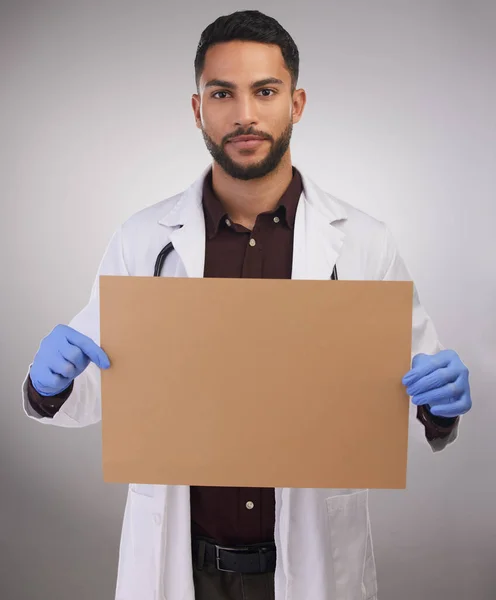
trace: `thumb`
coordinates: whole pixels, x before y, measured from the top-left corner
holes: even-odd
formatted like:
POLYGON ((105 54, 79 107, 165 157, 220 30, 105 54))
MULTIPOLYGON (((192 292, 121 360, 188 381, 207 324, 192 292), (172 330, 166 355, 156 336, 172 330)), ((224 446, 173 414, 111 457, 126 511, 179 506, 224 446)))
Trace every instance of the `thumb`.
POLYGON ((431 357, 428 355, 424 353, 419 353, 413 357, 412 364, 412 369, 414 369, 420 367, 424 365, 429 361, 431 357))
POLYGON ((76 346, 94 363, 101 369, 108 369, 110 366, 110 361, 106 353, 89 337, 73 329, 67 328, 65 334, 68 342, 76 346))

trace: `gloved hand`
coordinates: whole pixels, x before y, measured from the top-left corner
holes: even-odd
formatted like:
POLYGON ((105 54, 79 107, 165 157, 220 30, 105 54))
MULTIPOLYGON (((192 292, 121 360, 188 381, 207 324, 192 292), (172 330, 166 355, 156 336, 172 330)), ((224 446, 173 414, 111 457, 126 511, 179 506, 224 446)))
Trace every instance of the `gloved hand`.
POLYGON ((86 369, 90 362, 95 363, 100 369, 106 369, 110 367, 110 361, 105 353, 92 339, 65 325, 57 325, 50 334, 43 339, 34 360, 30 371, 30 375, 33 386, 40 395, 47 396, 55 396, 69 387, 74 379, 86 369))
POLYGON ((416 405, 428 405, 430 411, 433 415, 450 418, 457 417, 469 411, 472 405, 469 382, 469 371, 454 350, 444 350, 434 355, 418 354, 413 358, 412 368, 404 377, 402 381, 407 388, 407 392, 412 398, 412 402, 416 405))

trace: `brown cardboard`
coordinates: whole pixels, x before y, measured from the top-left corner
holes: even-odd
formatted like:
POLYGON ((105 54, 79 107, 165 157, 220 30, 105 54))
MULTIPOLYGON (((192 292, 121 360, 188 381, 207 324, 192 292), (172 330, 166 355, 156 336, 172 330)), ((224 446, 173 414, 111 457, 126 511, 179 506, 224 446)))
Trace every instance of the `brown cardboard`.
POLYGON ((111 360, 111 369, 102 372, 103 479, 108 482, 230 486, 356 488, 405 488, 406 480, 409 398, 400 380, 410 367, 413 283, 409 282, 164 278, 116 276, 100 277, 101 344, 111 360))

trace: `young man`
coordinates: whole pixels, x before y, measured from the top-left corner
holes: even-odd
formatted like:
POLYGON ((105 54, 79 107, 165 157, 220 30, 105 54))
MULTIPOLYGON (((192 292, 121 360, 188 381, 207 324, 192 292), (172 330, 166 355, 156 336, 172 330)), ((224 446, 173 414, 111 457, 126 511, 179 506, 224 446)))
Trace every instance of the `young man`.
MULTIPOLYGON (((156 273, 163 276, 331 279, 332 272, 342 279, 406 280, 410 278, 385 225, 324 192, 291 164, 290 142, 293 125, 301 120, 306 100, 305 90, 297 89, 299 58, 296 44, 277 21, 256 11, 243 11, 215 20, 202 34, 195 61, 197 92, 191 100, 195 119, 214 162, 185 192, 136 213, 115 232, 102 260, 87 306, 67 326, 59 325, 42 342, 23 385, 24 407, 30 417, 59 426, 86 426, 100 420, 100 368, 109 368, 109 359, 99 345, 98 275, 151 275, 162 248, 170 249, 156 273)), ((332 600, 377 598, 377 585, 367 505, 367 490, 225 488, 130 485, 123 526, 116 597, 120 600, 229 600, 253 599, 332 600)), ((413 422, 434 450, 441 450, 456 438, 459 417, 471 408, 468 371, 455 352, 441 349, 432 323, 414 294, 412 369, 402 380, 412 398, 413 422)), ((246 334, 233 323, 232 336, 246 334)), ((248 375, 239 385, 253 385, 248 375)), ((222 368, 219 364, 219 385, 222 385, 222 368)))

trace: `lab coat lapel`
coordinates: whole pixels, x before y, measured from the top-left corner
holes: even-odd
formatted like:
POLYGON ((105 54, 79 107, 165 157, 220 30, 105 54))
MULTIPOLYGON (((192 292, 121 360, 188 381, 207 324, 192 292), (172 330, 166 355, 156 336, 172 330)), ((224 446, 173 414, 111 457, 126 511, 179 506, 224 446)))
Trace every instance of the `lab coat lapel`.
POLYGON ((188 277, 198 278, 203 277, 205 256, 205 228, 202 208, 195 206, 184 225, 173 230, 171 234, 170 239, 184 266, 188 277))
POLYGON ((325 280, 330 278, 341 250, 345 234, 333 224, 346 218, 344 211, 341 206, 336 204, 333 198, 321 190, 306 177, 302 174, 304 190, 298 206, 295 223, 292 279, 298 279, 325 280))
MULTIPOLYGON (((331 196, 322 190, 300 171, 303 183, 303 192, 297 210, 295 222, 292 279, 330 279, 343 243, 344 233, 334 224, 346 218, 344 208, 331 196)), ((205 223, 202 202, 203 181, 211 168, 209 165, 201 175, 183 194, 171 211, 161 219, 160 223, 171 229, 170 239, 184 266, 188 277, 202 277, 204 272, 205 252, 205 223)))
POLYGON ((202 174, 189 188, 184 191, 176 205, 165 217, 160 220, 161 224, 171 228, 170 239, 183 264, 188 277, 202 278, 204 273, 205 251, 205 225, 202 201, 203 183, 206 175, 211 167, 208 167, 202 174))

